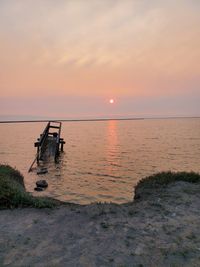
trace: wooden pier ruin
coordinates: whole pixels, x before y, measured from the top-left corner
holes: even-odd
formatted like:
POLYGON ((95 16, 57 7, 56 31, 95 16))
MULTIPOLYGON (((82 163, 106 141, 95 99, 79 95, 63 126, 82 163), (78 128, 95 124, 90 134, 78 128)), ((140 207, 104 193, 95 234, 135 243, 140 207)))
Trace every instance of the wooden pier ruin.
POLYGON ((29 169, 29 173, 32 169, 36 162, 39 166, 40 161, 45 161, 53 157, 55 161, 56 161, 60 151, 63 151, 63 147, 65 143, 65 142, 61 136, 61 129, 62 123, 58 121, 49 121, 46 126, 43 132, 34 144, 34 145, 37 149, 37 152, 34 160, 29 169))

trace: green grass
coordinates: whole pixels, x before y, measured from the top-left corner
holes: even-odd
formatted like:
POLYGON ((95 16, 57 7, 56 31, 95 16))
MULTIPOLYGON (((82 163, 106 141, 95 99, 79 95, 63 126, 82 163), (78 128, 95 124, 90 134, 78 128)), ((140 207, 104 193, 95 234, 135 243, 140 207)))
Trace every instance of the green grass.
MULTIPOLYGON (((24 179, 21 173, 15 169, 7 165, 0 165, 0 209, 26 207, 47 208, 51 208, 59 205, 64 203, 58 201, 50 198, 44 197, 34 197, 29 193, 25 191, 24 179)), ((163 187, 171 183, 178 181, 183 181, 193 183, 200 183, 200 174, 192 172, 161 172, 142 179, 138 183, 135 188, 135 199, 140 195, 141 191, 145 190, 163 187)), ((104 210, 100 211, 100 215, 104 214, 104 210)), ((103 224, 102 227, 106 228, 109 226, 103 224)), ((130 211, 130 216, 134 215, 130 211)))
POLYGON ((47 208, 51 208, 57 206, 60 202, 53 199, 42 197, 34 197, 29 193, 25 191, 24 180, 23 176, 20 172, 13 168, 7 165, 0 165, 0 209, 8 209, 23 207, 47 208))
POLYGON ((170 183, 178 181, 183 181, 192 183, 196 183, 200 182, 200 174, 193 172, 172 172, 168 171, 170 172, 161 172, 150 176, 142 179, 143 180, 140 180, 136 186, 136 190, 138 186, 139 187, 146 187, 150 188, 156 187, 160 187, 160 185, 167 185, 170 183))
POLYGON ((192 183, 199 183, 200 181, 200 174, 193 172, 174 172, 168 171, 170 172, 163 172, 157 173, 142 179, 138 183, 135 187, 135 199, 139 198, 142 190, 149 190, 158 188, 162 188, 166 186, 171 183, 177 182, 178 181, 182 181, 192 183), (140 194, 139 192, 140 190, 140 194))
POLYGON ((17 170, 8 165, 1 165, 0 163, 0 177, 9 177, 9 179, 11 179, 15 181, 20 184, 23 188, 25 188, 24 183, 24 179, 21 173, 17 170))

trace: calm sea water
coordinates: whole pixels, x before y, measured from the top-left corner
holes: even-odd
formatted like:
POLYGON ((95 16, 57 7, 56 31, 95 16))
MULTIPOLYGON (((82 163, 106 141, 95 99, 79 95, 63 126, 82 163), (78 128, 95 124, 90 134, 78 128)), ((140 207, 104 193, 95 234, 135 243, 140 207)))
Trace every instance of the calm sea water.
POLYGON ((154 119, 148 120, 116 121, 66 122, 62 123, 62 136, 66 142, 63 152, 57 165, 52 161, 47 164, 48 170, 47 174, 39 177, 35 172, 28 173, 29 167, 34 158, 36 151, 34 147, 34 143, 39 136, 46 124, 47 123, 20 123, 0 124, 0 163, 6 163, 19 169, 24 176, 27 190, 35 195, 45 195, 52 196, 61 200, 84 204, 96 201, 122 203, 132 200, 134 185, 142 178, 155 172, 171 170, 174 171, 191 171, 200 172, 200 119, 154 119), (34 192, 35 181, 42 178, 48 180, 49 186, 45 192, 34 192))

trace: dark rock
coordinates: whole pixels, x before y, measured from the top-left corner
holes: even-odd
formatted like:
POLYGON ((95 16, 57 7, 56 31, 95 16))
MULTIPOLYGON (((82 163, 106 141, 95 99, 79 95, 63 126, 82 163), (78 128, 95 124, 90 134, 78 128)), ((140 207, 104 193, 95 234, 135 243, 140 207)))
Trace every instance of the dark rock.
POLYGON ((37 187, 45 188, 48 187, 48 182, 47 184, 46 180, 40 180, 36 182, 37 187))
POLYGON ((34 190, 37 191, 44 191, 44 188, 40 187, 35 187, 34 190))

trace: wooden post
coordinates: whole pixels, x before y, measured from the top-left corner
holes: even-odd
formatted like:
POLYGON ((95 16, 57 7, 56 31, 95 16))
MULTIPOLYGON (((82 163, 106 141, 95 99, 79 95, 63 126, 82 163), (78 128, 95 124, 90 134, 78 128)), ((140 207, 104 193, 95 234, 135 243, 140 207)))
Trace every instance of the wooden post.
POLYGON ((61 150, 63 153, 63 147, 64 143, 62 141, 61 146, 61 150))
POLYGON ((63 151, 63 149, 65 142, 62 137, 61 139, 60 137, 61 150, 62 153, 63 151))
POLYGON ((37 146, 37 163, 39 163, 39 146, 37 146))

